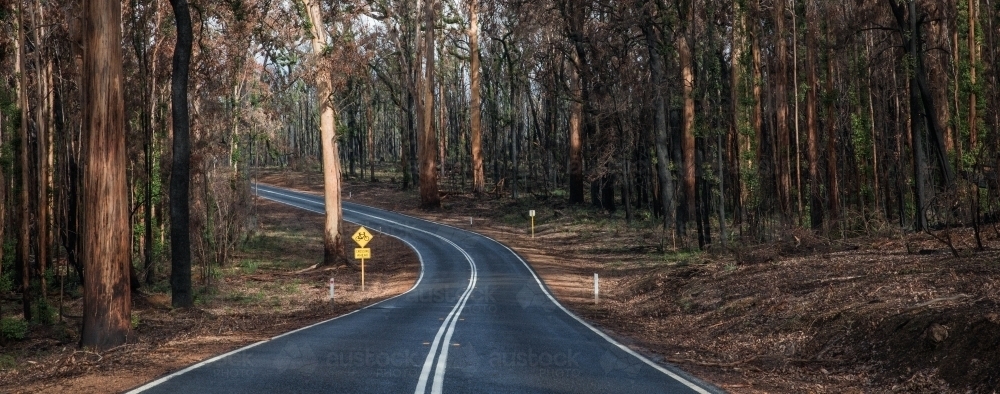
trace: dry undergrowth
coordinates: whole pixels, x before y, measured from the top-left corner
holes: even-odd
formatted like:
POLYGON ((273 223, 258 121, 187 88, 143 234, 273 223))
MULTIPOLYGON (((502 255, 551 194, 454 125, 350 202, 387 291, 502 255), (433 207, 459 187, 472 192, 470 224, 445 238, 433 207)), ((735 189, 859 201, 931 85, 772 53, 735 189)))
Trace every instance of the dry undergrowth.
MULTIPOLYGON (((196 296, 196 308, 189 310, 172 310, 168 293, 146 288, 135 298, 133 307, 134 343, 101 353, 82 351, 77 348, 79 320, 71 318, 53 328, 34 330, 27 340, 2 344, 2 352, 11 362, 0 369, 0 392, 42 393, 47 392, 118 392, 136 387, 157 377, 219 354, 333 317, 405 291, 413 285, 419 273, 419 262, 415 254, 402 243, 389 237, 375 237, 371 244, 380 254, 366 266, 366 291, 359 291, 359 275, 352 266, 323 269, 310 268, 322 259, 322 216, 262 200, 256 205, 261 228, 235 257, 232 264, 215 272, 214 286, 196 296), (336 277, 336 305, 328 301, 328 279, 336 277)), ((67 305, 67 315, 81 315, 80 299, 76 299, 67 305)))
MULTIPOLYGON (((749 248, 736 248, 734 253, 658 253, 659 233, 648 225, 627 226, 621 219, 551 201, 478 199, 468 195, 448 194, 443 209, 432 213, 416 209, 418 197, 412 192, 400 192, 395 184, 348 183, 345 191, 353 201, 395 210, 481 232, 505 243, 527 258, 563 303, 633 346, 668 361, 728 391, 742 393, 992 392, 1000 383, 1000 245, 996 231, 987 230, 987 251, 975 253, 970 242, 957 244, 961 257, 952 257, 949 248, 926 234, 832 241, 798 229, 783 241, 749 248), (592 276, 596 271, 602 278, 601 302, 595 306, 592 293, 592 276), (537 210, 535 239, 529 237, 527 209, 537 210)), ((290 187, 318 190, 318 178, 293 174, 271 175, 260 179, 290 187)), ((952 230, 951 239, 972 240, 968 230, 952 230)))

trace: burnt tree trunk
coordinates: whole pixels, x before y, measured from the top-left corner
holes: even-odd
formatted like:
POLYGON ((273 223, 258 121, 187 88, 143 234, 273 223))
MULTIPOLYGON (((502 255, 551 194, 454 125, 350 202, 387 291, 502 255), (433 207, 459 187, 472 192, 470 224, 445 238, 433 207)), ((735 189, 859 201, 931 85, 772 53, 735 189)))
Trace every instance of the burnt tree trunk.
POLYGON ((190 182, 190 132, 187 91, 188 75, 193 38, 190 15, 187 0, 170 0, 175 15, 177 30, 177 39, 173 57, 171 81, 171 100, 173 132, 171 170, 169 189, 170 211, 171 265, 171 282, 172 304, 175 308, 187 308, 193 305, 191 273, 190 208, 189 204, 190 182))

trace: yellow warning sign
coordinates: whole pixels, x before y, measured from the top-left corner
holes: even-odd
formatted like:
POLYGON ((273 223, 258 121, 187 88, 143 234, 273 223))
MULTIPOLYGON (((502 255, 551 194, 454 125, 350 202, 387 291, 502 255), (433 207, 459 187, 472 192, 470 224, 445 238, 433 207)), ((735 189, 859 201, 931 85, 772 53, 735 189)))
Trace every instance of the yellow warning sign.
POLYGON ((371 259, 371 249, 369 248, 355 248, 354 251, 355 259, 371 259))
POLYGON ((364 248, 371 240, 372 236, 371 232, 362 226, 353 234, 351 238, 358 244, 360 248, 364 248))

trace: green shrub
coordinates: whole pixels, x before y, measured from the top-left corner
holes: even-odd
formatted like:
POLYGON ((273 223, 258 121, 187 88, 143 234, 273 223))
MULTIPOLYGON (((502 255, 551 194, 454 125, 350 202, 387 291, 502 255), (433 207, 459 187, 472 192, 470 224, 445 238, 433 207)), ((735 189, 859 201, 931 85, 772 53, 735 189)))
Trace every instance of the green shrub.
POLYGON ((23 340, 26 336, 28 332, 28 323, 24 320, 13 318, 0 319, 0 336, 8 340, 23 340))
POLYGON ((35 311, 34 316, 34 321, 39 324, 46 325, 52 325, 58 319, 56 319, 58 311, 48 303, 47 299, 41 298, 35 303, 34 307, 35 311))
POLYGON ((5 354, 0 354, 0 370, 9 370, 15 368, 17 365, 16 360, 13 356, 5 354))

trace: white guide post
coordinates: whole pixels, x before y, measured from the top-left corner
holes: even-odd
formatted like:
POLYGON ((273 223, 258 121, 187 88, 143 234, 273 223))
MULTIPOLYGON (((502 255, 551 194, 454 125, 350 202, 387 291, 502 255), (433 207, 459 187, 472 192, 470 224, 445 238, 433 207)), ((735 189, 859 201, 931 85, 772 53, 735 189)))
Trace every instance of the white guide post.
POLYGON ((594 301, 596 305, 599 301, 599 277, 597 273, 594 273, 593 283, 594 287, 594 301))

